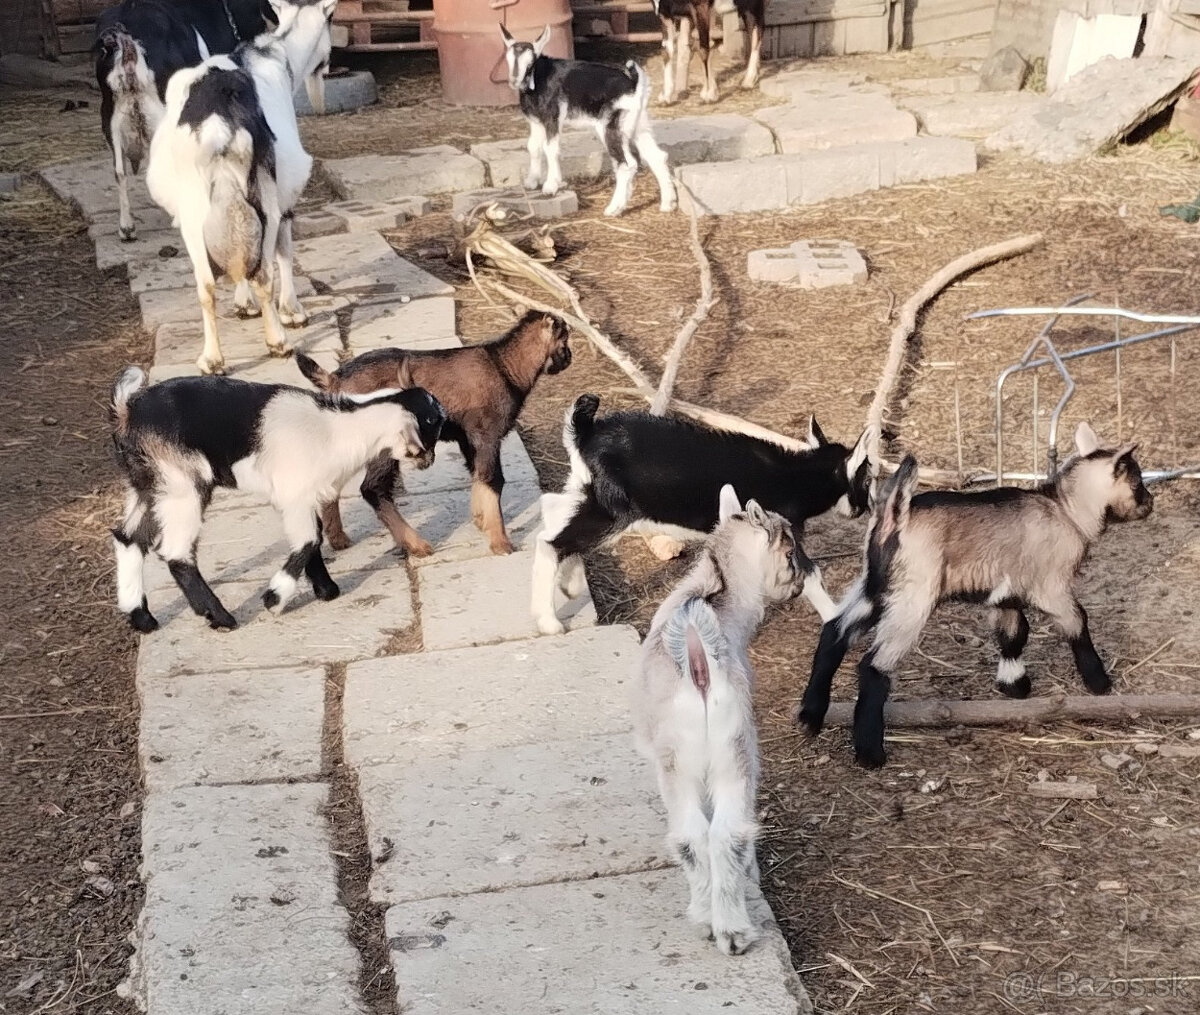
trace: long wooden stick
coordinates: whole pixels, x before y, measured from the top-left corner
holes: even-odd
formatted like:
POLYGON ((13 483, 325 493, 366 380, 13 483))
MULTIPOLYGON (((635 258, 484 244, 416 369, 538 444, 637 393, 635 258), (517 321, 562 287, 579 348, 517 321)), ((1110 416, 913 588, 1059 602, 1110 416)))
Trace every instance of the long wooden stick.
POLYGON ((989 264, 1027 252, 1043 242, 1042 234, 1029 234, 975 250, 949 263, 929 279, 901 308, 898 321, 890 336, 888 357, 867 416, 866 425, 870 433, 868 440, 869 459, 873 462, 879 463, 883 415, 900 372, 909 340, 917 329, 917 317, 923 307, 959 276, 989 264))
MULTIPOLYGON (((1191 716, 1200 714, 1200 695, 1171 693, 1093 696, 1059 694, 1022 700, 919 700, 890 702, 884 707, 887 725, 896 728, 940 727, 959 725, 980 726, 1039 723, 1062 719, 1109 720, 1134 719, 1144 715, 1159 718, 1167 716, 1191 716)), ((854 704, 847 702, 832 703, 826 717, 826 725, 850 726, 853 722, 854 704)))

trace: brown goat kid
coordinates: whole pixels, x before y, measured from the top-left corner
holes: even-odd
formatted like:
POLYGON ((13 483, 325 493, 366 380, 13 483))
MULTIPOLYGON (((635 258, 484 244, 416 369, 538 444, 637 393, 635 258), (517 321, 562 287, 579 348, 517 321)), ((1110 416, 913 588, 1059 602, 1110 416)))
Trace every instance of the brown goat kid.
MULTIPOLYGON (((513 551, 500 508, 504 480, 500 457, 501 441, 512 429, 528 395, 542 375, 559 373, 571 364, 568 326, 555 315, 532 311, 525 314, 506 334, 490 342, 458 349, 427 351, 380 349, 364 353, 330 373, 302 354, 295 357, 302 372, 320 390, 337 394, 366 394, 383 389, 421 387, 433 393, 448 414, 440 440, 457 442, 472 476, 471 513, 476 526, 487 535, 492 553, 507 554, 513 551)), ((433 548, 400 516, 393 499, 399 464, 392 457, 383 454, 369 463, 360 491, 399 546, 413 556, 428 556, 433 548)), ((336 499, 320 510, 325 535, 336 550, 349 546, 336 499)))

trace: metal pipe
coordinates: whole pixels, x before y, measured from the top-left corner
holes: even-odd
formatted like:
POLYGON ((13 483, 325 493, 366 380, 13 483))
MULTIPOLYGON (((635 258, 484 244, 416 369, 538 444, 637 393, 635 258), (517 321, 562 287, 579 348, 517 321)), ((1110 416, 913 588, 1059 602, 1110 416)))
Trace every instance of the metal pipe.
MULTIPOLYGON (((1034 472, 1004 472, 998 482, 996 474, 986 472, 973 475, 966 480, 966 485, 1005 482, 1027 482, 1044 483, 1051 478, 1044 473, 1034 472)), ((1147 483, 1159 482, 1176 478, 1195 480, 1200 480, 1200 463, 1171 470, 1148 470, 1142 472, 1143 481, 1147 483)))
MULTIPOLYGON (((1200 321, 1196 324, 1176 326, 1125 338, 1118 342, 1112 341, 1058 354, 1061 361, 1068 361, 1096 353, 1134 345, 1148 340, 1178 333, 1200 327, 1200 321)), ((1052 360, 1048 358, 1018 364, 1007 369, 1013 372, 1044 366, 1051 365, 1052 360)))
POLYGON ((1164 315, 1144 314, 1113 307, 1078 307, 1069 305, 1061 307, 1004 308, 974 312, 967 316, 968 320, 1002 316, 1030 316, 1059 315, 1088 316, 1115 316, 1150 324, 1183 324, 1200 325, 1200 317, 1183 315, 1164 315))

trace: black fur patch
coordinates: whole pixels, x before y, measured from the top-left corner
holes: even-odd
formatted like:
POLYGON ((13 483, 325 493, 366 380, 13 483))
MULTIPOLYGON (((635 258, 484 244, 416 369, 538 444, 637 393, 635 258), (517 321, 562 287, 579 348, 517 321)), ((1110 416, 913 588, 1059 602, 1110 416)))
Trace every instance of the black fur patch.
POLYGON ((637 75, 626 68, 617 68, 597 63, 556 59, 541 56, 534 61, 529 76, 532 80, 533 89, 524 88, 518 93, 521 112, 528 119, 536 120, 546 126, 548 135, 552 137, 558 133, 560 124, 560 101, 565 97, 567 104, 566 115, 570 118, 585 117, 595 120, 606 120, 610 117, 614 101, 635 91, 637 75))

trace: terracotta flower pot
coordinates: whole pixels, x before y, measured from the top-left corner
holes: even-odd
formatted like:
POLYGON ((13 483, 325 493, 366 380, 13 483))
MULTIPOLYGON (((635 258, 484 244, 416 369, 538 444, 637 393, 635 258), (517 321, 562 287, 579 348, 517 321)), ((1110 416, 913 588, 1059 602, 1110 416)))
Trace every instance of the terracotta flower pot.
POLYGON ((516 94, 508 85, 503 42, 498 28, 502 22, 515 39, 533 41, 548 23, 551 27, 551 39, 545 51, 547 56, 573 58, 572 17, 569 0, 434 0, 433 29, 437 43, 443 96, 447 102, 460 105, 503 105, 517 103, 516 94))

